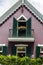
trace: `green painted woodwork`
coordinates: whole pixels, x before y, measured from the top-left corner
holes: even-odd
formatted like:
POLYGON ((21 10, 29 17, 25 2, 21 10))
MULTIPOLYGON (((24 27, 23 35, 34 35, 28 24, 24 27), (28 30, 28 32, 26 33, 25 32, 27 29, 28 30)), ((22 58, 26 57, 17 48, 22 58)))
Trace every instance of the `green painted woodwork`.
POLYGON ((40 47, 38 46, 36 46, 36 58, 40 57, 40 47))
POLYGON ((16 55, 16 47, 14 45, 12 48, 12 55, 16 55))
POLYGON ((7 55, 7 46, 3 46, 2 49, 2 55, 7 55))
POLYGON ((31 37, 31 18, 29 18, 26 23, 27 28, 26 32, 27 30, 27 37, 31 37))
POLYGON ((17 22, 18 22, 14 17, 13 19, 13 29, 12 33, 13 37, 17 37, 17 22))
POLYGON ((31 47, 29 46, 27 47, 26 48, 26 56, 30 57, 31 55, 31 47))

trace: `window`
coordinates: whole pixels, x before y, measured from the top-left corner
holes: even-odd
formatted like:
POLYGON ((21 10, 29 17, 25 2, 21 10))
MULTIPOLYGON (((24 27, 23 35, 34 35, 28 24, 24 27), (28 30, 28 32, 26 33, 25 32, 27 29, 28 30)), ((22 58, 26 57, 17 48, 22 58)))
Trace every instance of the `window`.
POLYGON ((22 17, 21 17, 18 22, 18 36, 21 37, 19 36, 23 37, 26 36, 26 21, 25 23, 26 20, 22 17))
POLYGON ((24 57, 26 54, 26 47, 25 47, 19 46, 21 47, 17 47, 17 56, 22 57, 24 57))
POLYGON ((40 53, 43 53, 43 47, 40 47, 40 53))
POLYGON ((0 54, 2 54, 3 50, 3 46, 5 46, 5 44, 0 44, 0 54))
POLYGON ((18 22, 18 34, 19 38, 21 36, 23 36, 21 37, 26 36, 26 22, 18 22))
POLYGON ((2 46, 0 46, 0 54, 2 54, 2 46))

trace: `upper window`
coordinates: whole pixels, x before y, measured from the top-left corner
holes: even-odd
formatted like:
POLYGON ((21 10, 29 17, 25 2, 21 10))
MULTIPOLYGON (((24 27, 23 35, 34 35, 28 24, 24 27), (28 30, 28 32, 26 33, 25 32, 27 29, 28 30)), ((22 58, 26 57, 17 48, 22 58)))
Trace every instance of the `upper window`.
POLYGON ((20 37, 26 36, 26 21, 22 16, 18 21, 18 35, 19 37, 22 36, 20 37))
POLYGON ((12 36, 15 37, 31 37, 32 36, 31 33, 31 19, 30 17, 27 21, 23 16, 17 20, 14 18, 13 19, 13 25, 12 36))

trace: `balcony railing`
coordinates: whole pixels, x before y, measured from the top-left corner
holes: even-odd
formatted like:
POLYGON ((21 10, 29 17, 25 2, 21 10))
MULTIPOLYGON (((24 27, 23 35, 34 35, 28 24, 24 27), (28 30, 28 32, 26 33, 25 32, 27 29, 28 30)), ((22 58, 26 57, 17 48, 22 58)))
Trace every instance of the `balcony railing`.
MULTIPOLYGON (((13 29, 9 29, 9 38, 15 38, 12 34, 13 30, 12 32, 13 29)), ((31 36, 28 37, 34 37, 34 29, 32 29, 31 32, 31 36)), ((19 37, 21 36, 17 36, 17 38, 19 37)), ((24 37, 23 35, 21 38, 24 37)), ((27 37, 26 35, 25 37, 27 37)))

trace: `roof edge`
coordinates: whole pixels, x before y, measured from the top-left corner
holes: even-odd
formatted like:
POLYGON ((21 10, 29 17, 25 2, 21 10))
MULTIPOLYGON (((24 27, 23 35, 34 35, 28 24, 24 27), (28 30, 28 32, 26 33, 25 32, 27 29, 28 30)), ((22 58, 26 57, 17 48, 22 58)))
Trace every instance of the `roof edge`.
POLYGON ((39 11, 37 10, 36 9, 32 4, 31 6, 31 2, 30 4, 27 0, 23 1, 25 2, 25 6, 31 11, 32 11, 32 12, 43 24, 43 17, 39 11))
POLYGON ((36 9, 35 8, 33 5, 26 0, 20 0, 15 4, 6 12, 0 17, 0 24, 2 24, 12 13, 18 9, 21 5, 25 5, 35 16, 39 19, 42 24, 43 22, 43 17, 40 12, 36 9))
POLYGON ((4 20, 6 20, 15 10, 16 12, 16 8, 17 10, 21 5, 21 3, 22 5, 21 0, 20 0, 15 4, 6 12, 0 17, 0 24, 2 24, 4 20))

